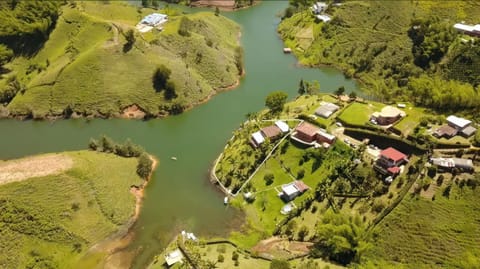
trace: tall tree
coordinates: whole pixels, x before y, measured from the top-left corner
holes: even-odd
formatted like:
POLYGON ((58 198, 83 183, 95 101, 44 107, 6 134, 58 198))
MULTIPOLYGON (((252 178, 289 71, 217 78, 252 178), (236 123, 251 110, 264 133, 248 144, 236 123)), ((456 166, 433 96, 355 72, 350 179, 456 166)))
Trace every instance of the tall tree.
POLYGON ((265 105, 269 108, 272 113, 277 113, 282 111, 288 97, 288 95, 284 92, 280 91, 276 91, 271 93, 266 97, 265 105))
POLYGON ((306 90, 305 89, 305 85, 303 79, 301 79, 299 83, 299 86, 298 91, 299 95, 301 95, 305 94, 306 90))

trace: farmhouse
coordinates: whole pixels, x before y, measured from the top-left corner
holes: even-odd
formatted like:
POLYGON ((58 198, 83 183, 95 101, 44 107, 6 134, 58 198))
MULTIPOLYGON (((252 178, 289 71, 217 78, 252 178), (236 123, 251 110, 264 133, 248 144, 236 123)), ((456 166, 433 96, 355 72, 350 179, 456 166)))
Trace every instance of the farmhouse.
POLYGON ((315 17, 319 20, 323 22, 327 22, 331 20, 331 17, 329 15, 323 14, 321 15, 316 15, 315 17))
POLYGON ((456 30, 466 34, 468 35, 480 37, 480 24, 474 25, 469 25, 461 23, 458 23, 453 26, 456 30))
POLYGON ((255 148, 259 147, 265 140, 261 132, 262 131, 257 131, 251 135, 250 144, 255 148))
POLYGON ((282 185, 281 190, 282 188, 282 193, 280 193, 281 198, 287 201, 290 201, 294 199, 308 190, 309 188, 303 181, 299 180, 294 180, 296 181, 286 184, 282 185))
POLYGON ((140 22, 140 24, 143 24, 148 26, 155 27, 164 23, 168 21, 168 16, 164 14, 156 13, 152 13, 143 18, 140 22))
POLYGON ((262 132, 263 137, 268 138, 273 140, 274 139, 278 137, 282 134, 282 131, 275 125, 270 125, 272 126, 268 126, 261 129, 261 134, 262 132))
POLYGON ((449 138, 454 137, 458 133, 457 129, 454 128, 449 125, 442 125, 442 126, 435 130, 433 134, 435 137, 439 138, 446 137, 444 138, 449 138))
POLYGON ((315 110, 315 114, 324 118, 329 118, 333 113, 337 111, 340 107, 332 103, 331 103, 326 102, 322 103, 320 107, 319 107, 315 110))
POLYGON ((434 135, 438 137, 442 137, 443 136, 449 138, 459 134, 467 138, 473 135, 477 130, 476 128, 472 126, 472 121, 453 115, 449 115, 446 120, 448 125, 445 125, 441 127, 435 131, 434 135))
POLYGON ((386 106, 379 112, 374 112, 371 116, 371 121, 376 123, 380 125, 388 125, 392 124, 400 119, 406 115, 403 111, 395 107, 391 106, 386 106))
POLYGON ((407 156, 403 153, 391 147, 381 151, 379 157, 375 163, 374 168, 378 171, 383 174, 387 174, 391 176, 395 176, 399 174, 401 170, 399 166, 408 161, 407 156))
POLYGON ((471 125, 472 122, 469 120, 452 115, 448 116, 447 119, 446 118, 448 125, 454 128, 459 131, 471 125))
POLYGON ((292 139, 303 144, 312 146, 313 145, 322 144, 326 144, 326 148, 335 142, 336 137, 333 135, 326 132, 327 131, 311 124, 306 122, 303 122, 297 126, 295 130, 291 135, 292 139))

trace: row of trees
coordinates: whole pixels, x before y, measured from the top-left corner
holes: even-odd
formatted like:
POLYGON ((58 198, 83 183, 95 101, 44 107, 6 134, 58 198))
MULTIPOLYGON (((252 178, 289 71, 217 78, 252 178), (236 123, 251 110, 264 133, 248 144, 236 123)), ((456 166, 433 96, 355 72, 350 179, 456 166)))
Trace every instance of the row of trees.
POLYGON ((144 179, 148 179, 148 178, 152 171, 152 166, 153 162, 150 157, 141 146, 132 143, 130 139, 128 139, 123 143, 117 143, 109 137, 104 135, 98 140, 91 138, 88 146, 91 150, 108 153, 112 153, 119 156, 124 157, 134 157, 138 158, 138 162, 136 171, 139 176, 144 179))

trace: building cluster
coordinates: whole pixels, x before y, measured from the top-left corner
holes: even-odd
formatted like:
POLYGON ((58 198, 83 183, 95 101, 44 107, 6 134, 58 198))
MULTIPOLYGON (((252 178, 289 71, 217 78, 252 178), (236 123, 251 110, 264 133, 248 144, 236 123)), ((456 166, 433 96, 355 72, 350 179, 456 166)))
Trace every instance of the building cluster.
POLYGON ((319 20, 325 22, 327 22, 331 20, 331 17, 325 13, 328 7, 328 4, 325 2, 317 2, 312 5, 311 10, 314 16, 319 20))
POLYGON ((268 139, 272 141, 278 138, 283 134, 288 132, 289 131, 289 127, 285 122, 278 120, 272 125, 263 128, 256 132, 251 135, 250 143, 252 147, 257 148, 268 139))
POLYGON ((459 117, 453 115, 447 116, 447 124, 443 125, 434 131, 433 135, 438 138, 445 138, 449 139, 457 135, 460 135, 467 138, 473 135, 478 130, 472 126, 472 121, 459 117))

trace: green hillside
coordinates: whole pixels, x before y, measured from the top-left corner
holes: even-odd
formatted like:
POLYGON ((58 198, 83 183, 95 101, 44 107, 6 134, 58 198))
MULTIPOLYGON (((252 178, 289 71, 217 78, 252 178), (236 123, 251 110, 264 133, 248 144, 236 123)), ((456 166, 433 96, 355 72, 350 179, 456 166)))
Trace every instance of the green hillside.
POLYGON ((383 221, 375 230, 375 246, 371 256, 372 264, 383 264, 382 260, 387 261, 398 268, 402 265, 407 268, 480 268, 480 218, 478 214, 480 207, 480 193, 477 187, 478 181, 472 186, 473 181, 469 181, 470 185, 458 180, 455 184, 445 184, 436 191, 433 201, 421 197, 408 195, 383 221), (447 196, 446 188, 451 188, 447 196))
POLYGON ((221 16, 216 16, 212 13, 200 13, 189 15, 182 15, 171 9, 164 10, 138 9, 126 3, 113 1, 109 4, 93 2, 76 2, 62 7, 61 14, 54 29, 41 50, 33 58, 19 57, 5 67, 12 72, 2 75, 0 82, 0 100, 6 104, 11 116, 17 115, 38 118, 60 115, 117 117, 125 108, 135 104, 149 116, 159 116, 171 113, 178 113, 223 89, 235 85, 241 72, 241 52, 238 46, 239 27, 233 22, 221 16), (128 49, 126 37, 142 17, 153 12, 163 12, 169 15, 169 20, 161 32, 155 29, 150 32, 141 33, 134 29, 134 44, 128 49), (170 78, 175 88, 173 96, 166 96, 163 89, 154 89, 152 77, 158 65, 164 65, 171 71, 170 78), (187 32, 182 35, 178 34, 180 25, 187 32), (18 92, 13 99, 9 98, 8 92, 18 92))
POLYGON ((480 14, 480 4, 475 1, 342 1, 340 5, 330 5, 326 13, 333 17, 330 22, 324 23, 315 19, 308 7, 312 1, 298 1, 292 0, 291 3, 306 2, 307 6, 290 7, 280 25, 278 30, 287 47, 291 48, 302 64, 313 66, 324 64, 333 65, 345 71, 346 75, 360 80, 367 95, 386 101, 402 98, 414 101, 418 104, 444 110, 457 110, 477 108, 479 97, 475 90, 478 86, 478 62, 480 58, 477 42, 465 44, 471 38, 456 32, 453 28, 454 24, 462 21, 472 24, 480 23, 476 19, 480 14), (425 92, 417 88, 418 84, 438 84, 439 80, 441 85, 425 92), (428 95, 425 99, 412 98, 421 95, 428 95), (450 78, 452 82, 446 83, 450 78))
MULTIPOLYGON (((51 156, 67 161, 71 160, 72 168, 59 173, 38 177, 33 177, 26 180, 0 185, 0 268, 71 268, 74 264, 90 247, 121 229, 133 216, 135 208, 135 198, 129 190, 132 185, 141 185, 144 181, 136 174, 137 158, 124 158, 109 154, 87 151, 80 151, 57 154, 49 154, 32 157, 40 159, 51 156)), ((0 163, 2 165, 32 159, 28 158, 0 163)), ((21 168, 17 168, 13 171, 20 172, 21 168)))

